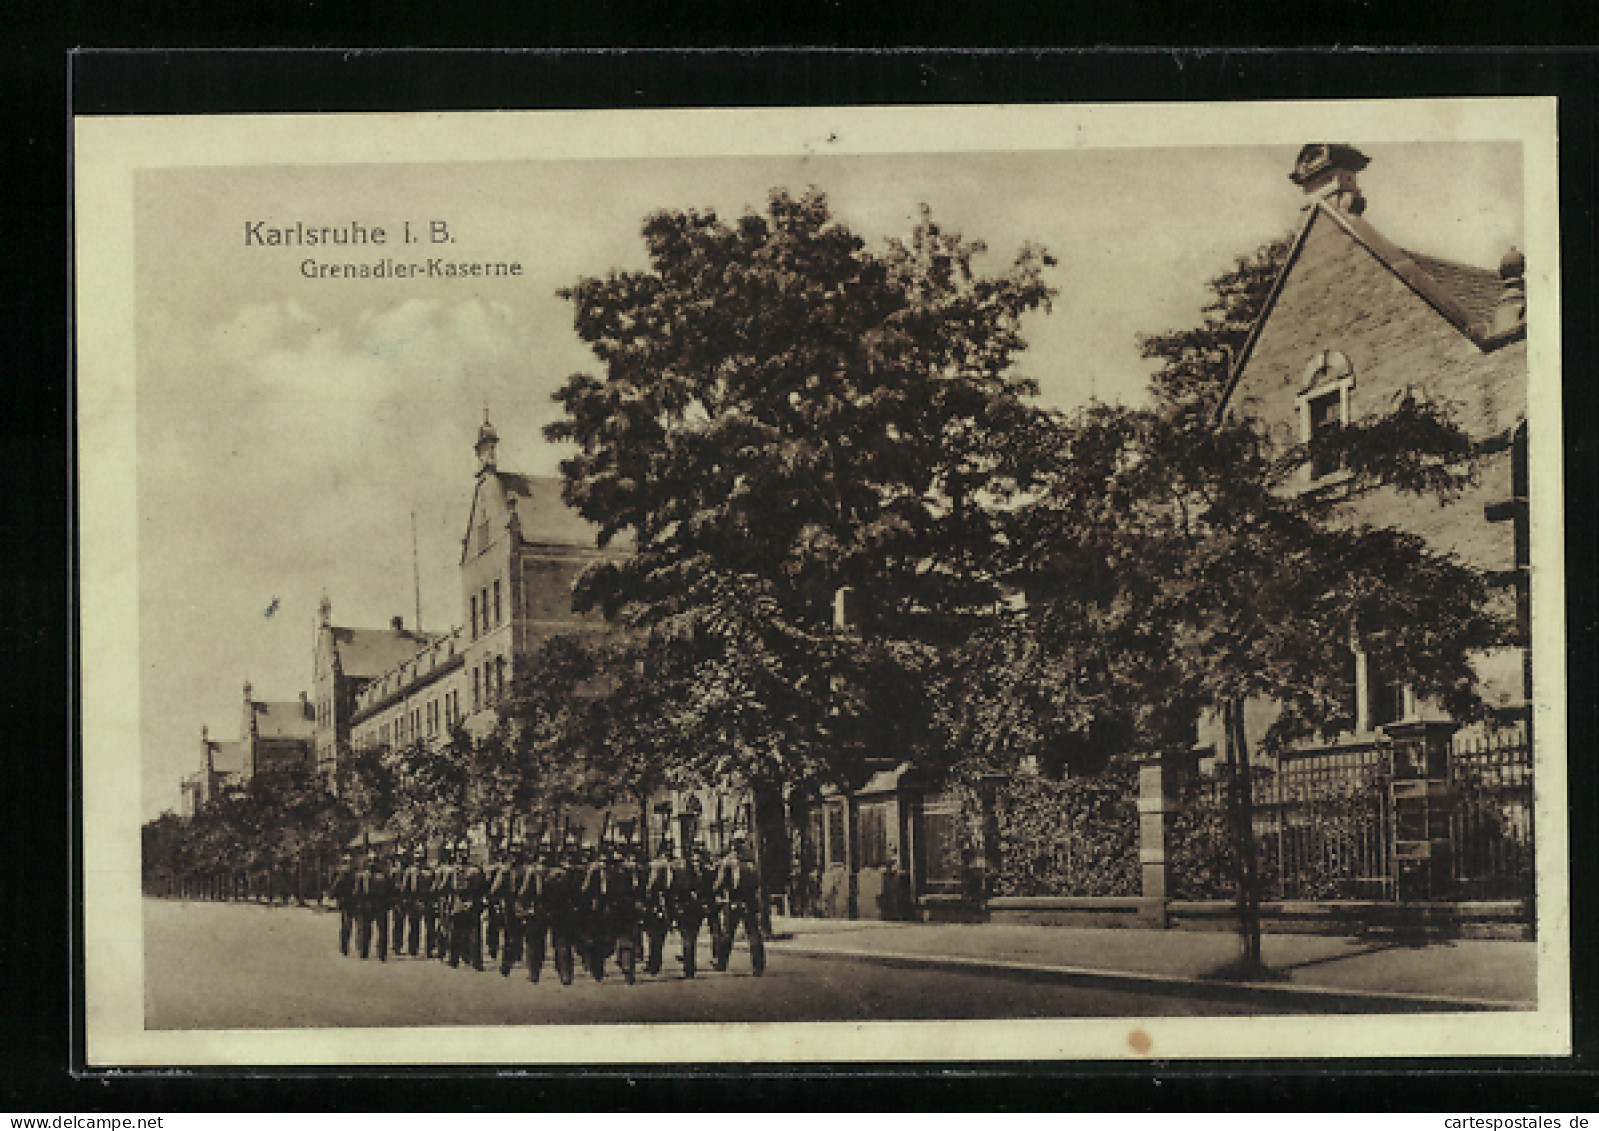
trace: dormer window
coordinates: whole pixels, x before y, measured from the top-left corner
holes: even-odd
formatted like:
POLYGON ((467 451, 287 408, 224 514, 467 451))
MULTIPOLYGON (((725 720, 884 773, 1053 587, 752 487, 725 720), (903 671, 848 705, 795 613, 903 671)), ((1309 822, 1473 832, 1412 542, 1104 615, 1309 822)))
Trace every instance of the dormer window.
MULTIPOLYGON (((1343 428, 1350 419, 1350 401, 1355 382, 1354 370, 1347 356, 1338 350, 1321 350, 1312 358, 1306 369, 1301 392, 1297 398, 1300 418, 1300 440, 1305 444, 1343 428)), ((1313 484, 1329 478, 1342 470, 1340 463, 1332 456, 1313 454, 1309 467, 1309 477, 1313 484)))

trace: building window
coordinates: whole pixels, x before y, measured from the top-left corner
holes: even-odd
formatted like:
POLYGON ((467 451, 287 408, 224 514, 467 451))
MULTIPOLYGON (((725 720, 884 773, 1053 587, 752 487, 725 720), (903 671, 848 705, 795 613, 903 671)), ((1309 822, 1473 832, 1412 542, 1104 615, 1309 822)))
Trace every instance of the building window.
POLYGON ((1356 728, 1364 732, 1374 731, 1383 726, 1410 717, 1414 712, 1414 701, 1408 684, 1388 662, 1383 662, 1357 648, 1354 653, 1356 728))
POLYGON ((472 699, 474 711, 480 710, 481 706, 480 671, 475 666, 472 671, 472 699))
MULTIPOLYGON (((1309 438, 1312 442, 1340 430, 1344 424, 1342 395, 1335 390, 1310 399, 1306 406, 1309 429, 1309 438)), ((1319 452, 1312 455, 1311 472, 1312 479, 1321 479, 1339 469, 1340 465, 1336 459, 1328 454, 1319 452)))
POLYGON ((1371 730, 1407 717, 1406 684, 1378 665, 1368 662, 1366 688, 1368 716, 1371 730))
POLYGON ((493 592, 493 608, 494 622, 497 626, 502 621, 501 591, 501 583, 499 579, 495 579, 492 586, 493 592))
POLYGON ((496 688, 496 699, 503 698, 505 689, 505 683, 506 663, 504 657, 496 657, 495 664, 496 688))
POLYGON ((859 811, 859 834, 860 866, 864 868, 884 868, 890 865, 888 834, 888 807, 884 804, 862 805, 859 811))
MULTIPOLYGON (((1321 350, 1313 357, 1305 372, 1303 390, 1297 399, 1300 417, 1300 440, 1307 445, 1344 427, 1350 419, 1350 397, 1355 384, 1355 374, 1348 357, 1338 350, 1321 350)), ((1319 481, 1341 470, 1341 463, 1333 456, 1316 453, 1312 455, 1309 471, 1312 482, 1319 481)))
POLYGON ((827 810, 826 860, 830 866, 847 864, 846 825, 844 809, 842 805, 828 805, 827 810))
POLYGON ((479 635, 478 620, 478 605, 476 596, 470 596, 469 601, 471 632, 472 638, 475 639, 479 635))
POLYGON ((480 606, 482 610, 482 615, 483 625, 485 632, 490 628, 488 590, 486 586, 481 590, 480 597, 480 606))

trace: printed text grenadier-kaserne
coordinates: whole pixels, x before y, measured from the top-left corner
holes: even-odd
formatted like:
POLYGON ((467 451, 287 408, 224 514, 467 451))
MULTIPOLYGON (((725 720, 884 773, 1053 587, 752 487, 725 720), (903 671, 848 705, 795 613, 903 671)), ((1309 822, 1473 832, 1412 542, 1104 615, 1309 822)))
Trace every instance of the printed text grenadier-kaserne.
POLYGON ((434 258, 417 261, 397 261, 391 258, 382 258, 374 261, 334 263, 308 258, 300 263, 300 274, 307 279, 388 279, 441 278, 460 279, 523 276, 523 265, 518 261, 456 261, 434 258))

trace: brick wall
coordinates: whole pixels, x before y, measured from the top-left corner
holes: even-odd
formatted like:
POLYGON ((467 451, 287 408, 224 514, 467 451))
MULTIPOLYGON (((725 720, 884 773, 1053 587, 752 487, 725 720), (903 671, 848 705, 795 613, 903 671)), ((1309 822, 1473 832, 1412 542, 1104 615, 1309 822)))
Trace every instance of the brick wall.
MULTIPOLYGON (((1348 356, 1356 373, 1349 411, 1356 417, 1382 411, 1409 385, 1431 398, 1453 401, 1462 424, 1474 438, 1488 438, 1514 427, 1526 412, 1526 346, 1523 340, 1486 353, 1406 285, 1382 261, 1325 215, 1317 213, 1299 256, 1258 339, 1232 398, 1232 406, 1268 421, 1273 435, 1286 442, 1299 438, 1297 395, 1303 391, 1306 367, 1317 350, 1336 349, 1348 356)), ((1513 531, 1509 523, 1489 524, 1484 520, 1483 505, 1510 497, 1510 459, 1508 450, 1484 462, 1480 484, 1449 505, 1385 492, 1361 501, 1354 511, 1365 521, 1408 528, 1479 567, 1501 571, 1514 565, 1513 531)))

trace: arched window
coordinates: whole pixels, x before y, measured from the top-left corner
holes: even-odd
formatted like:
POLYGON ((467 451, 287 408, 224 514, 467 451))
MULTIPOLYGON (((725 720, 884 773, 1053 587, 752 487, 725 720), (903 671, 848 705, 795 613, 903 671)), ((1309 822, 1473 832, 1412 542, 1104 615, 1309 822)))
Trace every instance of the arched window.
MULTIPOLYGON (((1355 372, 1349 359, 1343 352, 1333 349, 1317 351, 1307 366, 1297 400, 1300 419, 1300 441, 1307 444, 1320 437, 1344 427, 1351 418, 1351 396, 1355 383, 1355 372)), ((1315 483, 1341 470, 1339 463, 1332 457, 1318 453, 1312 455, 1309 470, 1310 480, 1315 483)))

